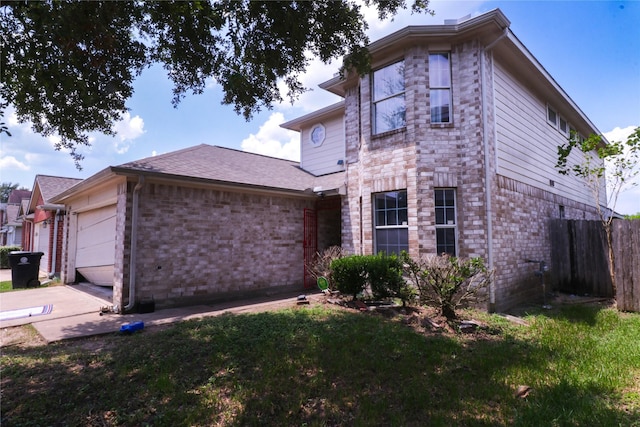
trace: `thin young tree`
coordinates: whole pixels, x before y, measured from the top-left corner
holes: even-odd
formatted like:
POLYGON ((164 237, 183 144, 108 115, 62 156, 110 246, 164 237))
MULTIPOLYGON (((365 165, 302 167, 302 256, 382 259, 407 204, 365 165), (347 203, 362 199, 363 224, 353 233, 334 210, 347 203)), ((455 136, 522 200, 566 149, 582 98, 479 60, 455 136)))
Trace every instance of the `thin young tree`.
POLYGON ((637 178, 640 173, 640 127, 638 127, 628 136, 626 141, 615 141, 606 143, 600 135, 593 134, 585 139, 575 132, 571 134, 566 144, 558 146, 558 160, 556 166, 560 174, 571 175, 581 178, 591 193, 596 206, 596 210, 605 232, 609 263, 609 269, 614 295, 616 294, 617 288, 615 273, 615 256, 613 251, 612 232, 612 223, 615 217, 615 209, 619 194, 630 187, 638 185, 637 178), (579 151, 579 156, 573 156, 570 160, 570 154, 575 150, 579 151))

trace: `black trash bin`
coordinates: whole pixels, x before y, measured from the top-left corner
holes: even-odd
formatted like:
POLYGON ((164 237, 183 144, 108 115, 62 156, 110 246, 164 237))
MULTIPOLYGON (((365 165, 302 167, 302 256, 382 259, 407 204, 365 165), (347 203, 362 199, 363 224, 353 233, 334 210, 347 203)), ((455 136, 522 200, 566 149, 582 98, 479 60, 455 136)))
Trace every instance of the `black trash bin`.
POLYGON ((40 283, 38 279, 39 273, 40 260, 44 253, 40 252, 16 251, 11 251, 8 256, 10 265, 12 272, 12 285, 13 289, 20 288, 39 287, 40 283))

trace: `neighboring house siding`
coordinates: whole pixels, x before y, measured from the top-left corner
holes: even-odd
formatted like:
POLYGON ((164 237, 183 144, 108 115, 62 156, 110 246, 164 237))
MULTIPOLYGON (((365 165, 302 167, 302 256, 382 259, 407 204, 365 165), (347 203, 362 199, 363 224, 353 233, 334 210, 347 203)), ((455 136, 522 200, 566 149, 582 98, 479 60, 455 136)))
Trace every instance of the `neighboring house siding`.
POLYGON ((344 165, 337 162, 342 160, 344 164, 345 150, 345 140, 344 119, 342 115, 314 123, 310 126, 303 128, 301 132, 301 167, 305 170, 315 175, 323 175, 344 170, 344 165), (319 146, 313 146, 310 142, 310 134, 312 127, 317 124, 322 124, 325 129, 325 141, 319 146))
MULTIPOLYGON (((136 283, 136 299, 154 298, 158 307, 198 302, 219 297, 258 291, 268 292, 288 287, 300 289, 302 285, 303 210, 313 207, 313 201, 278 196, 243 193, 156 183, 146 183, 140 193, 137 238, 136 283)), ((124 293, 128 293, 128 271, 123 286, 124 293)), ((125 272, 129 268, 125 259, 125 272)))
MULTIPOLYGON (((498 147, 497 158, 497 173, 546 191, 563 196, 582 203, 593 204, 593 196, 582 182, 570 176, 561 175, 555 166, 558 160, 557 147, 567 142, 567 135, 563 134, 547 123, 547 101, 534 94, 524 86, 500 64, 496 64, 494 77, 498 147)), ((570 160, 580 160, 576 152, 570 160)), ((606 203, 603 197, 602 203, 606 203)))

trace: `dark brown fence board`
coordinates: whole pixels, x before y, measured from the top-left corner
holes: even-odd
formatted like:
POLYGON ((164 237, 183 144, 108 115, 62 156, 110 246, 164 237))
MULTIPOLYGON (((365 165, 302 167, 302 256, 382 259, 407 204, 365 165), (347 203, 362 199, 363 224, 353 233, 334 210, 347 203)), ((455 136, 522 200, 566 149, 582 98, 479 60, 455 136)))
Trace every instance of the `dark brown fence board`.
POLYGON ((620 310, 640 312, 640 221, 636 220, 630 220, 622 221, 616 220, 613 225, 613 237, 616 261, 617 305, 620 310))
POLYGON ((552 282, 556 290, 581 295, 590 295, 608 297, 613 297, 611 281, 608 272, 608 257, 606 249, 606 240, 600 221, 564 220, 551 220, 550 225, 550 232, 552 248, 551 272, 552 282))

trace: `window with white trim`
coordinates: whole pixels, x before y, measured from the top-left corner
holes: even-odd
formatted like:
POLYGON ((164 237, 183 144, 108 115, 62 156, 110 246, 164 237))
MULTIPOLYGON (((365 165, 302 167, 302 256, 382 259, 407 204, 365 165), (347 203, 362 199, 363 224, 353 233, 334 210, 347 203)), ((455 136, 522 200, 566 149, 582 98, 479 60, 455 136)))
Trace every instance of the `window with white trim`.
POLYGON ((456 257, 457 249, 456 239, 457 233, 456 191, 452 188, 437 188, 434 190, 435 202, 435 206, 436 222, 435 220, 437 254, 448 254, 456 257))
POLYGON ((407 190, 382 193, 378 193, 374 195, 375 246, 376 253, 384 252, 387 254, 399 254, 403 250, 408 251, 408 220, 407 197, 407 190))
POLYGON ((567 121, 561 116, 559 116, 559 126, 558 128, 561 133, 566 136, 570 135, 569 134, 569 125, 567 121))
POLYGON ((557 128, 558 124, 558 114, 551 106, 547 105, 547 122, 552 126, 557 128))
POLYGON ((372 90, 373 112, 373 134, 377 134, 404 127, 406 123, 405 87, 404 72, 404 61, 401 61, 380 69, 373 72, 373 86, 372 90))
POLYGON ((444 52, 442 53, 433 53, 429 55, 429 97, 431 117, 431 123, 452 123, 451 109, 452 101, 451 78, 451 68, 450 53, 444 52))

